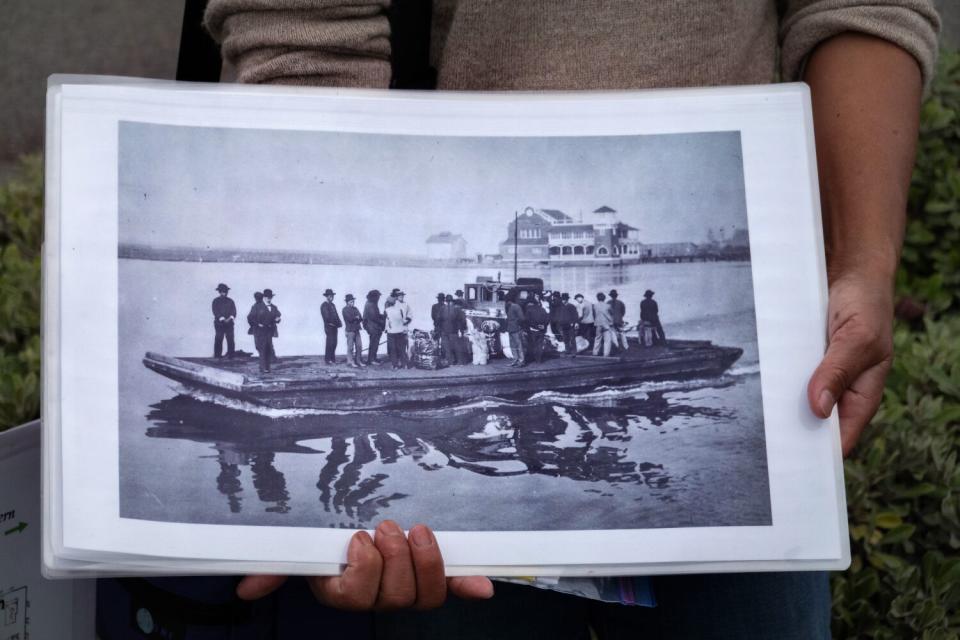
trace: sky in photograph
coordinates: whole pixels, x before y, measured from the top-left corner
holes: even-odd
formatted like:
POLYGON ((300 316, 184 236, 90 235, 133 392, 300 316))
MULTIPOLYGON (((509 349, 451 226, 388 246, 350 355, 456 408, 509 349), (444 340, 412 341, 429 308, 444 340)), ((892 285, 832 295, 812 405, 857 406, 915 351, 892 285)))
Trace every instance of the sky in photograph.
POLYGON ((420 136, 187 127, 123 122, 120 126, 119 181, 120 242, 166 246, 308 251, 352 251, 423 255, 427 236, 447 230, 464 235, 470 252, 494 253, 507 235, 507 224, 527 207, 559 209, 588 223, 592 211, 604 204, 617 210, 623 221, 639 229, 641 242, 704 241, 708 228, 747 228, 739 132, 604 137, 502 138, 420 136))

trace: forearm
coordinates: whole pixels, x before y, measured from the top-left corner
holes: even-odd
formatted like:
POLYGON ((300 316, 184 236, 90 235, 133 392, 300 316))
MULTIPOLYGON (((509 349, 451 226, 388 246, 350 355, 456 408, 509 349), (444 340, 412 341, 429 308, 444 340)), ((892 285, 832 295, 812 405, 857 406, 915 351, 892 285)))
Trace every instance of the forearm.
POLYGON ((206 8, 204 22, 212 37, 220 44, 223 58, 234 67, 239 82, 377 88, 388 88, 391 76, 390 51, 390 27, 387 15, 390 0, 210 0, 206 8))
POLYGON ((892 283, 903 239, 907 196, 915 154, 922 86, 920 69, 914 57, 897 46, 877 38, 850 32, 836 36, 819 45, 810 56, 803 79, 811 86, 829 279, 832 284, 839 275, 854 273, 881 278, 892 283))

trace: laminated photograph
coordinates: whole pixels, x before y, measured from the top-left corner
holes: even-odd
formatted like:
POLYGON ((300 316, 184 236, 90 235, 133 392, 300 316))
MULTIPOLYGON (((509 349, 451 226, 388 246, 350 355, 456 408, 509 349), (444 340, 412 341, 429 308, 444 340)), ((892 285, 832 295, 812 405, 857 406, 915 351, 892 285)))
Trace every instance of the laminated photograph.
POLYGON ((447 93, 208 85, 63 76, 52 78, 48 98, 44 345, 45 566, 50 575, 227 572, 337 573, 352 533, 391 518, 406 528, 422 522, 435 529, 450 575, 619 575, 703 571, 839 569, 849 562, 837 418, 821 422, 806 407, 805 385, 825 349, 826 282, 809 94, 804 84, 714 89, 591 93, 447 93))

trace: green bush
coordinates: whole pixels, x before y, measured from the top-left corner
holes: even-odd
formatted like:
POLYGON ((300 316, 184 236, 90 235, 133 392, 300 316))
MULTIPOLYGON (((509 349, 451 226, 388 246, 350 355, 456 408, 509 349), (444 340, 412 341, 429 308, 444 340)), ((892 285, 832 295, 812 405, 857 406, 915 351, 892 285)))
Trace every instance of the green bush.
POLYGON ((898 294, 922 301, 933 314, 960 309, 960 52, 943 51, 941 55, 936 79, 930 96, 923 106, 917 160, 911 186, 909 204, 909 220, 897 283, 898 294))
POLYGON ((891 638, 960 639, 960 428, 960 236, 960 52, 942 52, 937 79, 922 112, 917 162, 911 187, 908 225, 897 283, 898 295, 921 304, 910 306, 927 310, 920 327, 900 323, 895 332, 895 359, 881 409, 859 444, 856 454, 845 463, 852 558, 851 570, 833 576, 834 634, 837 638, 891 638))
POLYGON ((957 638, 960 625, 960 466, 957 459, 960 441, 960 317, 955 315, 939 321, 926 320, 923 331, 915 332, 902 325, 895 332, 896 361, 887 383, 883 405, 854 457, 845 464, 852 551, 852 569, 834 576, 834 632, 836 638, 957 638))
POLYGON ((42 163, 39 156, 31 156, 23 159, 12 179, 0 187, 0 430, 39 417, 40 325, 40 251, 42 231, 42 163))

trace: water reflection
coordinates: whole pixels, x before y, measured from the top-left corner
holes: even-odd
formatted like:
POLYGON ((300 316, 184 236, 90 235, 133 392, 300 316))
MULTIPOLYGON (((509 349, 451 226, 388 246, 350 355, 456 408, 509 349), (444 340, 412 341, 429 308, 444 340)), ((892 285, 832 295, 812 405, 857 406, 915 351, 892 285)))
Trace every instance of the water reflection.
MULTIPOLYGON (((611 397, 607 393, 602 402, 583 403, 583 398, 548 398, 544 401, 524 404, 487 403, 433 412, 376 412, 270 417, 180 395, 153 405, 147 416, 152 425, 147 430, 148 437, 182 439, 209 444, 216 452, 216 490, 225 497, 230 513, 257 508, 273 514, 289 514, 292 499, 285 475, 278 467, 278 454, 303 454, 284 459, 284 463, 316 466, 316 500, 323 512, 344 515, 358 526, 368 526, 395 502, 410 496, 389 489, 390 465, 412 463, 425 474, 447 468, 490 477, 540 475, 575 480, 584 492, 606 495, 619 484, 641 485, 653 499, 671 503, 685 481, 654 460, 637 459, 626 444, 645 433, 660 434, 705 422, 717 424, 732 420, 733 412, 712 407, 666 391, 650 391, 611 397), (244 494, 243 473, 249 473, 258 504, 244 494)), ((711 382, 711 387, 733 385, 732 381, 711 382)))

